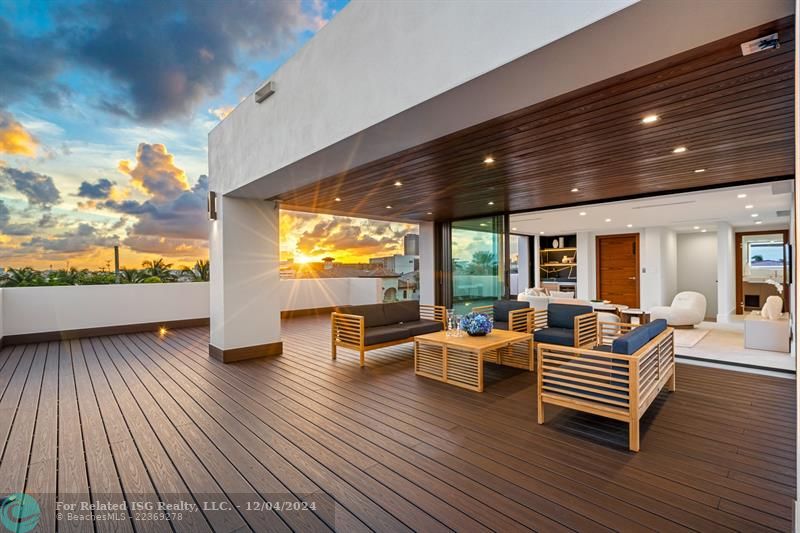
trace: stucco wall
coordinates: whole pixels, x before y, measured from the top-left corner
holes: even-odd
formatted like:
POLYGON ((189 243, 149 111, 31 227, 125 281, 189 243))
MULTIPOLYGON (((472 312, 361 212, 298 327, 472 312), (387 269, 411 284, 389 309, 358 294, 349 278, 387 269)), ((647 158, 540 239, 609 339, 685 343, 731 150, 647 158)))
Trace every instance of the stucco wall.
MULTIPOLYGON (((0 289, 0 336, 56 331, 201 318, 209 318, 209 283, 172 283, 168 284, 146 284, 15 288, 0 289)), ((337 278, 333 279, 296 279, 280 281, 280 303, 282 311, 322 308, 341 305, 376 303, 382 300, 380 278, 337 278)))
POLYGON ((10 335, 91 328, 121 325, 203 318, 209 317, 209 283, 171 283, 167 284, 145 284, 12 288, 2 289, 3 315, 3 335, 10 335))

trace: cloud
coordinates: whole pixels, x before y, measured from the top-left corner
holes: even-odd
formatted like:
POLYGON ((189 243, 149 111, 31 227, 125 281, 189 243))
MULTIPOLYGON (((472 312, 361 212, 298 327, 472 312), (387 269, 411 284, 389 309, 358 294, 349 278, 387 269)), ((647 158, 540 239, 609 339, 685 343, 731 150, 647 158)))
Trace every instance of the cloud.
POLYGON ((175 166, 173 155, 169 153, 163 144, 156 144, 140 143, 137 149, 136 158, 136 165, 132 168, 130 161, 124 160, 119 162, 118 168, 121 172, 130 176, 132 184, 144 192, 150 194, 153 200, 159 202, 164 202, 172 200, 189 188, 188 180, 183 170, 175 166))
POLYGON ((105 178, 101 178, 94 184, 84 181, 80 185, 77 195, 81 197, 98 200, 109 198, 114 183, 105 178))
POLYGON ((47 209, 61 201, 60 191, 56 187, 52 177, 32 171, 24 171, 11 167, 2 167, 0 170, 0 186, 5 185, 11 186, 26 197, 30 205, 37 206, 47 209))
POLYGON ((109 235, 101 232, 95 227, 88 223, 79 223, 77 227, 71 230, 62 233, 54 237, 44 237, 36 236, 24 242, 20 245, 25 248, 32 248, 43 251, 50 251, 62 253, 77 253, 90 251, 96 247, 111 247, 119 243, 119 237, 116 235, 109 235))
POLYGON ((36 228, 33 224, 24 223, 20 224, 11 224, 11 212, 10 210, 3 200, 0 200, 0 234, 10 236, 27 236, 31 235, 35 232, 36 228))
POLYGON ((31 37, 18 34, 7 20, 0 18, 0 87, 0 107, 4 107, 11 103, 33 95, 46 105, 53 107, 60 107, 64 96, 69 94, 68 88, 54 81, 63 64, 63 53, 58 47, 58 41, 48 36, 31 37))
POLYGON ((133 250, 138 252, 172 256, 179 255, 192 258, 204 257, 208 255, 207 240, 170 238, 148 235, 132 235, 123 240, 123 244, 133 250))
POLYGON ((38 143, 34 137, 9 113, 0 109, 0 153, 35 157, 38 143))
POLYGON ((221 106, 221 107, 209 109, 209 113, 214 116, 221 121, 230 114, 233 110, 235 106, 221 106))
POLYGON ((173 118, 190 116, 198 103, 207 98, 221 93, 227 76, 238 71, 241 54, 276 57, 296 41, 298 34, 319 25, 317 12, 305 13, 298 1, 264 2, 260 1, 204 2, 201 8, 189 0, 142 1, 136 0, 109 1, 95 0, 73 7, 72 30, 67 33, 71 57, 76 62, 108 74, 124 91, 123 97, 102 102, 102 106, 117 115, 130 115, 151 123, 173 118))
POLYGON ((360 256, 358 257, 387 255, 401 252, 402 236, 412 231, 413 226, 405 224, 397 224, 345 217, 327 216, 318 216, 312 228, 304 230, 295 243, 295 249, 303 255, 311 257, 320 257, 324 255, 333 255, 337 257, 360 256))
MULTIPOLYGON (((207 240, 208 236, 207 202, 208 184, 208 177, 202 174, 195 185, 190 188, 184 171, 175 165, 174 159, 164 145, 141 143, 138 148, 135 167, 128 161, 120 162, 119 167, 121 171, 129 175, 134 185, 151 197, 144 201, 117 199, 112 193, 110 198, 97 206, 132 217, 136 217, 136 221, 129 230, 129 237, 162 237, 174 239, 207 240)), ((152 242, 141 239, 131 239, 132 246, 152 247, 152 242)), ((180 243, 171 243, 176 247, 180 243)))

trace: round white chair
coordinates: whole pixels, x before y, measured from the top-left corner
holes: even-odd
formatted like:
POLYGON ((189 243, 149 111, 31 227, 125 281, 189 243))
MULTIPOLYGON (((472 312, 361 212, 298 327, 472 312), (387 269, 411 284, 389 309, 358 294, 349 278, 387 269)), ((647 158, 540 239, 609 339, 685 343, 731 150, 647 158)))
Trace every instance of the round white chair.
POLYGON ((681 328, 692 328, 703 321, 705 317, 707 304, 705 296, 701 293, 689 291, 685 291, 677 294, 670 306, 662 306, 651 308, 649 312, 651 320, 661 319, 665 319, 669 326, 681 328))

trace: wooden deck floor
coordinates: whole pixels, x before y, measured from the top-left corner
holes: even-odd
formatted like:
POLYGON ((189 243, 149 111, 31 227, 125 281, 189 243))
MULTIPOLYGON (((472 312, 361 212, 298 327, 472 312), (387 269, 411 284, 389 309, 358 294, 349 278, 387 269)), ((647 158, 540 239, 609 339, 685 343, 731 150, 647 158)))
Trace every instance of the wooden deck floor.
POLYGON ((640 454, 628 453, 626 426, 592 416, 548 408, 548 424, 537 426, 532 373, 488 365, 486 393, 472 393, 413 375, 411 344, 368 353, 368 369, 358 369, 357 354, 341 349, 338 361, 330 361, 326 320, 305 318, 284 321, 285 354, 271 359, 224 365, 208 358, 206 329, 174 330, 161 340, 156 334, 135 334, 9 347, 0 351, 0 490, 4 494, 22 492, 34 495, 41 506, 41 531, 55 531, 57 505, 62 512, 57 531, 91 531, 91 524, 77 519, 96 517, 95 531, 236 531, 337 530, 346 531, 612 530, 789 531, 795 479, 794 381, 685 365, 678 366, 678 392, 661 395, 644 419, 640 454), (171 524, 131 509, 134 501, 206 504, 206 509, 186 509, 171 524), (129 510, 109 515, 105 509, 75 511, 68 521, 69 505, 89 500, 128 504, 129 510), (281 502, 280 509, 265 511, 253 501, 281 502))

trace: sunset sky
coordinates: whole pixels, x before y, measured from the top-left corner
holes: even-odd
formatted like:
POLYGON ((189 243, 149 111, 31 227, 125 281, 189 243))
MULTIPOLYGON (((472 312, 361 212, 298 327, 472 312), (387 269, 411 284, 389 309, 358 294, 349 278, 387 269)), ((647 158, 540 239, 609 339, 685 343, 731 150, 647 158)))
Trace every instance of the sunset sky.
MULTIPOLYGON (((104 268, 113 257, 112 246, 119 243, 124 266, 138 266, 143 260, 161 256, 178 265, 207 257, 207 133, 230 109, 251 92, 346 4, 346 0, 318 0, 258 2, 235 1, 151 0, 30 1, 0 0, 0 266, 104 268)), ((401 252, 402 236, 415 226, 286 212, 281 217, 282 257, 306 260, 332 255, 341 261, 361 261, 379 255, 401 252)))

